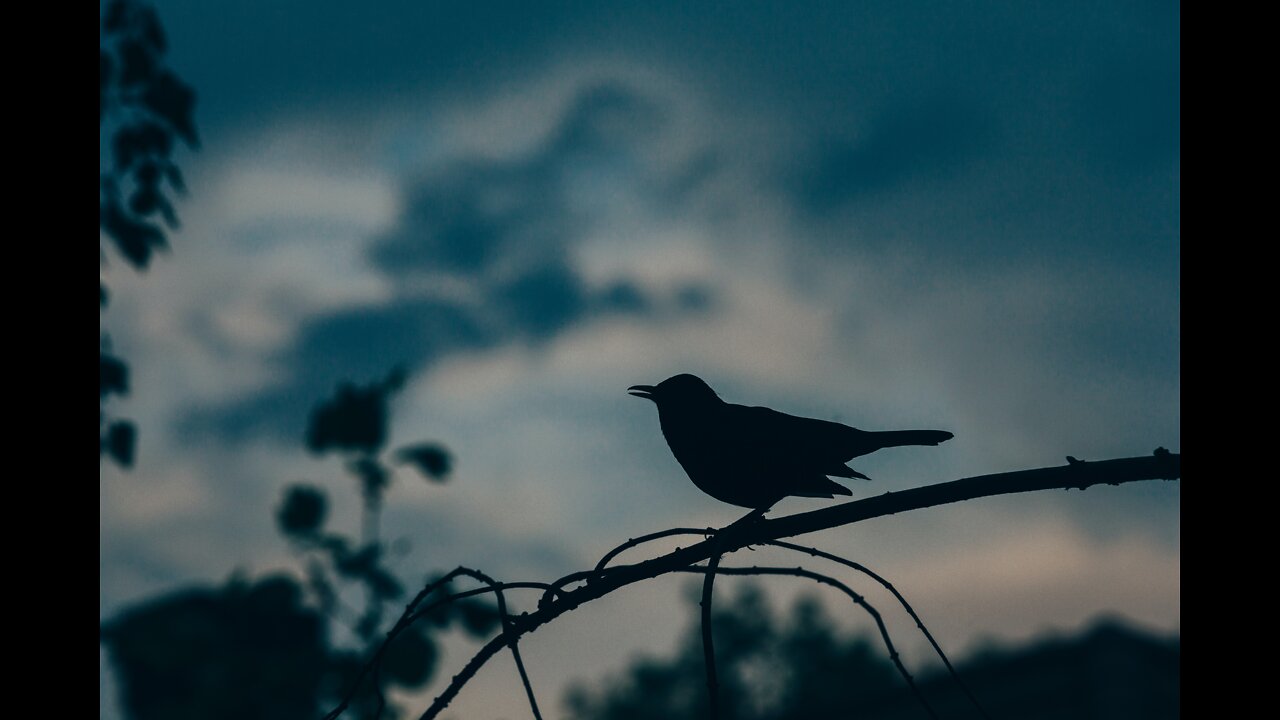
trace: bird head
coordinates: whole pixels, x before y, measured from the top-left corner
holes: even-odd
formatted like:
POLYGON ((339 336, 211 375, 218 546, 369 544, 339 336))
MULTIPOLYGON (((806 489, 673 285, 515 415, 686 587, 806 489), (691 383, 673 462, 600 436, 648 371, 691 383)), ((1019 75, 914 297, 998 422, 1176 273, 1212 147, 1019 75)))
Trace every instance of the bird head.
POLYGON ((718 396, 702 379, 690 374, 680 374, 667 379, 655 386, 638 385, 628 388, 628 393, 634 396, 649 399, 661 406, 693 405, 719 400, 718 396))

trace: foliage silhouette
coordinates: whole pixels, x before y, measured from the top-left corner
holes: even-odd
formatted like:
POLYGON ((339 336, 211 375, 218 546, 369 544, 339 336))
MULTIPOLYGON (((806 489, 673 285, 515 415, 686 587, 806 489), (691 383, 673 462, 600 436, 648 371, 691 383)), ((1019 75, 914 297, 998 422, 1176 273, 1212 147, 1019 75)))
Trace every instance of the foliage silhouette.
MULTIPOLYGON (((849 710, 896 691, 901 681, 892 665, 868 638, 833 632, 834 623, 814 597, 804 597, 795 604, 786 618, 780 620, 768 606, 761 586, 751 582, 740 584, 730 602, 718 604, 712 614, 720 679, 721 718, 808 718, 829 715, 849 716, 849 710)), ((671 659, 645 658, 633 662, 623 675, 605 681, 597 689, 580 682, 571 687, 564 698, 569 717, 585 720, 650 720, 704 717, 707 700, 702 678, 704 660, 701 630, 691 625, 671 659)))
MULTIPOLYGON (((253 581, 236 575, 221 588, 183 588, 138 604, 102 624, 102 640, 121 679, 123 708, 132 720, 179 717, 314 718, 347 695, 355 717, 399 718, 401 709, 385 699, 383 684, 406 689, 420 688, 433 678, 440 656, 436 635, 455 630, 479 638, 495 631, 500 621, 498 609, 485 599, 469 597, 454 603, 434 603, 450 591, 446 582, 419 600, 433 606, 429 615, 383 647, 381 630, 388 604, 404 600, 404 583, 387 564, 389 546, 370 532, 369 514, 375 514, 394 473, 377 458, 387 434, 389 396, 399 387, 402 374, 395 370, 385 380, 361 386, 345 382, 313 411, 306 438, 312 452, 336 451, 346 457, 345 468, 359 487, 366 509, 365 538, 359 542, 327 527, 329 499, 322 489, 305 483, 288 486, 274 516, 279 530, 301 558, 303 579, 279 573, 253 581), (381 657, 376 684, 359 683, 372 655, 381 657), (372 486, 368 477, 375 471, 382 477, 372 486), (351 640, 339 643, 339 628, 351 640)), ((431 447, 447 459, 445 448, 433 443, 416 443, 409 448, 431 447)), ((447 467, 427 479, 438 482, 447 472, 447 467)))
MULTIPOLYGON (((801 597, 782 621, 769 611, 756 584, 743 584, 732 601, 718 605, 713 615, 722 688, 722 717, 738 720, 800 720, 855 717, 877 720, 915 719, 923 716, 919 704, 902 685, 889 661, 866 635, 833 632, 834 623, 814 597, 801 597)), ((1117 621, 1103 620, 1076 636, 1041 639, 1016 647, 981 652, 960 663, 959 671, 972 682, 995 718, 1107 718, 1140 720, 1179 717, 1179 640, 1153 636, 1117 621)), ((565 694, 566 715, 575 720, 638 720, 703 717, 706 703, 702 678, 702 647, 699 629, 691 624, 671 657, 646 657, 632 661, 621 674, 597 682, 577 681, 565 694)), ((921 676, 919 684, 941 717, 959 720, 980 717, 944 670, 938 668, 921 676)), ((690 602, 697 601, 691 587, 690 602)))
MULTIPOLYGON (((100 266, 105 267, 108 255, 101 239, 104 235, 119 256, 137 270, 146 270, 154 253, 167 247, 166 231, 179 228, 178 218, 164 186, 180 194, 185 192, 185 182, 171 154, 179 140, 193 150, 200 144, 194 122, 195 92, 162 62, 168 45, 156 11, 134 0, 112 0, 105 5, 101 20, 100 44, 100 266)), ((105 404, 111 394, 124 395, 129 391, 127 365, 110 351, 110 338, 103 333, 100 340, 100 455, 109 457, 123 468, 133 466, 137 431, 133 422, 108 415, 105 404)), ((105 311, 110 294, 100 273, 100 312, 105 311)))
MULTIPOLYGON (((404 366, 396 366, 384 379, 364 385, 347 382, 339 383, 333 397, 317 405, 311 413, 305 436, 307 450, 318 455, 334 452, 344 456, 349 473, 358 480, 365 507, 365 526, 363 535, 368 543, 377 535, 377 520, 383 496, 393 476, 393 471, 379 456, 387 440, 388 405, 392 396, 402 388, 406 378, 404 366)), ((452 461, 447 449, 435 442, 418 442, 399 448, 392 454, 398 463, 412 465, 426 480, 443 483, 451 469, 452 461)))
POLYGON ((121 701, 129 716, 137 720, 165 720, 173 718, 278 718, 282 720, 314 718, 325 678, 336 663, 326 648, 327 636, 323 615, 304 605, 302 588, 290 577, 270 576, 254 582, 234 577, 219 589, 192 588, 179 590, 133 607, 104 625, 101 633, 121 682, 121 701))

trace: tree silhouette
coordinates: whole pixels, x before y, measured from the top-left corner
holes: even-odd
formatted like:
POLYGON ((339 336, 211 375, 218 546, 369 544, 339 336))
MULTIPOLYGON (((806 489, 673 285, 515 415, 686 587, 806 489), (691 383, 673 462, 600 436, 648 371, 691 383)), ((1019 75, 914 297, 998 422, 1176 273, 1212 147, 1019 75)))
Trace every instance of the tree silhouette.
MULTIPOLYGON (((180 194, 186 191, 182 173, 171 157, 179 141, 194 150, 200 145, 194 122, 195 92, 163 63, 168 44, 155 10, 133 0, 112 0, 106 4, 101 20, 100 45, 100 314, 108 307, 109 293, 103 274, 108 262, 107 244, 134 270, 146 270, 155 252, 167 248, 166 232, 178 229, 179 221, 165 188, 180 194)), ((133 465, 137 430, 134 422, 109 415, 106 408, 110 396, 127 394, 131 388, 128 364, 113 352, 108 334, 100 334, 100 457, 104 455, 126 468, 133 465)))
MULTIPOLYGON (((862 707, 896 690, 895 670, 866 637, 846 637, 833 630, 834 622, 811 595, 797 602, 784 622, 769 609, 759 584, 743 584, 729 602, 719 604, 712 617, 721 678, 722 711, 725 717, 784 719, 847 715, 850 707, 862 707)), ((585 720, 652 720, 701 717, 706 709, 706 690, 702 682, 704 656, 701 633, 695 625, 686 632, 673 658, 645 658, 631 663, 625 674, 596 688, 579 683, 568 690, 566 702, 570 717, 585 720)))
MULTIPOLYGON (((134 720, 182 717, 301 718, 313 720, 346 695, 346 705, 356 717, 398 718, 401 709, 386 698, 382 684, 405 689, 421 688, 432 679, 441 657, 435 636, 454 629, 477 638, 487 636, 499 625, 499 607, 482 598, 438 605, 418 623, 398 634, 395 643, 383 644, 383 621, 389 604, 403 600, 405 584, 386 563, 391 545, 379 538, 377 516, 395 473, 380 457, 386 440, 390 399, 402 385, 403 373, 397 369, 381 380, 364 385, 344 382, 312 411, 305 444, 314 453, 338 452, 363 501, 365 511, 361 540, 327 528, 329 498, 318 486, 300 483, 289 486, 276 513, 277 527, 303 561, 302 577, 277 572, 252 580, 237 574, 220 587, 182 588, 128 609, 102 624, 102 640, 121 679, 123 707, 134 720), (348 694, 374 657, 378 659, 378 682, 348 694), (339 626, 355 639, 344 643, 336 639, 339 626)), ((446 481, 451 463, 447 449, 435 442, 419 442, 400 448, 392 455, 434 484, 446 481)), ((450 579, 437 575, 417 600, 431 603, 448 594, 450 579)))
MULTIPOLYGON (((908 720, 923 716, 918 701, 896 680, 896 670, 866 635, 842 633, 814 596, 802 596, 782 619, 770 610, 758 583, 741 584, 733 598, 718 605, 712 619, 722 677, 723 714, 741 720, 813 720, 854 717, 869 720, 908 720)), ((1056 718, 1114 718, 1118 720, 1157 720, 1179 716, 1179 640, 1157 637, 1114 620, 1103 620, 1076 636, 1043 638, 1020 647, 984 649, 957 667, 993 717, 1033 720, 1056 718)), ((692 624, 671 656, 634 659, 621 674, 597 683, 576 683, 565 693, 566 716, 575 720, 653 720, 704 715, 703 656, 701 631, 692 624)), ((942 667, 923 671, 918 685, 940 717, 956 720, 983 717, 942 667)))

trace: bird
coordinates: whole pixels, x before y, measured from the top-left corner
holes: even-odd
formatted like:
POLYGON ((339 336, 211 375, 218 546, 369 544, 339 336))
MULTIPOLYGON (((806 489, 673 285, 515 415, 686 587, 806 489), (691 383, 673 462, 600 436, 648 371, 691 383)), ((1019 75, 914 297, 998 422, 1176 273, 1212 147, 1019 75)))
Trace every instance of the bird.
POLYGON ((826 498, 853 494, 849 489, 826 476, 871 479, 845 464, 851 460, 883 448, 913 445, 937 445, 955 436, 950 432, 938 430, 866 431, 831 421, 795 416, 764 407, 746 406, 724 402, 706 382, 692 374, 678 374, 655 385, 635 385, 628 388, 628 394, 653 401, 657 406, 661 430, 673 455, 698 489, 718 500, 762 513, 787 496, 826 498))

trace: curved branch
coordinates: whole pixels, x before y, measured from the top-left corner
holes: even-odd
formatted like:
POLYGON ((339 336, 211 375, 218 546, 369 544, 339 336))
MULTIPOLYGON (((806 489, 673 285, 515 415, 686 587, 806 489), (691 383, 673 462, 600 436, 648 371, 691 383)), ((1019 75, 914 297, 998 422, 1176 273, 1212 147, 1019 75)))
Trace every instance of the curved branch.
POLYGON ((715 573, 727 575, 784 575, 811 579, 838 589, 869 613, 876 623, 892 661, 916 697, 931 717, 937 719, 937 715, 917 687, 911 675, 902 662, 899 654, 893 644, 880 613, 862 596, 847 585, 832 577, 801 568, 754 567, 733 567, 716 569, 699 567, 684 568, 679 572, 698 573, 706 573, 709 579, 715 573))
POLYGON ((453 677, 450 683, 442 693, 435 699, 430 707, 422 714, 421 719, 425 720, 435 717, 446 708, 459 691, 484 664, 506 644, 506 634, 502 633, 492 639, 481 648, 458 674, 453 677))
MULTIPOLYGON (((477 578, 483 573, 460 566, 436 580, 427 583, 407 605, 402 614, 368 662, 364 666, 339 704, 325 716, 322 720, 335 720, 346 710, 370 671, 374 672, 374 680, 379 696, 379 715, 383 702, 378 677, 382 660, 388 646, 406 629, 433 610, 458 600, 487 593, 500 593, 506 589, 536 589, 545 590, 550 587, 547 583, 531 582, 493 583, 486 587, 450 594, 418 611, 417 606, 433 592, 461 575, 477 578)), ((519 667, 532 703, 532 692, 523 671, 522 662, 517 662, 519 667)), ((500 603, 505 607, 505 600, 500 603)))
MULTIPOLYGON (((947 656, 914 609, 900 592, 889 581, 862 564, 816 548, 775 540, 767 540, 760 544, 797 551, 836 562, 863 573, 887 589, 897 600, 914 621, 943 663, 949 673, 981 716, 990 720, 990 716, 960 677, 947 656)), ((651 541, 679 535, 706 535, 709 531, 690 528, 674 528, 629 539, 602 557, 592 572, 598 575, 607 569, 607 563, 623 551, 651 541)), ((704 630, 704 644, 709 639, 704 630)), ((576 573, 573 575, 587 575, 591 573, 576 573)), ((715 673, 712 665, 710 672, 715 673)))
POLYGON ((706 569, 701 569, 705 574, 701 603, 701 626, 709 701, 709 716, 711 720, 718 720, 719 716, 718 689, 718 680, 716 670, 711 616, 713 583, 720 560, 722 555, 716 554, 709 559, 706 569))
POLYGON ((478 571, 471 571, 471 576, 480 581, 485 583, 495 592, 499 613, 503 627, 503 637, 509 637, 508 644, 530 704, 532 713, 536 720, 542 720, 537 704, 517 643, 517 636, 511 633, 511 621, 507 611, 504 594, 499 584, 488 576, 478 571))
POLYGON ((574 582, 583 581, 589 582, 597 577, 605 574, 610 569, 606 567, 609 561, 625 550, 654 540, 677 535, 700 535, 707 539, 716 532, 714 528, 697 529, 685 528, 675 528, 644 535, 630 539, 611 550, 599 560, 594 569, 589 571, 577 571, 564 576, 551 583, 538 603, 540 609, 553 600, 553 595, 563 594, 564 587, 574 582))
POLYGON ((600 559, 592 572, 596 574, 603 573, 609 561, 626 550, 648 542, 668 537, 680 535, 701 535, 705 537, 716 532, 712 529, 674 528, 640 536, 626 541, 613 549, 600 559))
POLYGON ((348 707, 370 670, 379 668, 383 656, 391 641, 413 622, 412 616, 415 608, 430 594, 464 572, 465 568, 460 566, 436 580, 427 583, 407 605, 402 614, 372 657, 360 671, 349 690, 337 706, 324 716, 323 720, 336 720, 348 707))
MULTIPOLYGON (((511 631, 518 636, 530 632, 587 602, 594 600, 629 584, 686 568, 710 558, 712 554, 731 552, 739 548, 888 515, 989 496, 1049 489, 1083 489, 1101 483, 1116 485, 1127 482, 1156 479, 1173 480, 1180 477, 1180 455, 1158 450, 1153 456, 1094 462, 1077 462, 1064 466, 973 477, 849 502, 836 506, 746 525, 693 545, 637 564, 613 567, 607 574, 540 606, 536 611, 513 619, 511 631)), ((508 632, 504 632, 481 649, 420 718, 430 720, 441 712, 481 665, 501 647, 508 632)))
POLYGON ((981 716, 990 720, 990 717, 966 685, 961 679, 942 649, 909 603, 890 582, 867 567, 854 561, 811 547, 773 540, 762 544, 794 550, 840 563, 864 574, 876 581, 891 592, 915 622, 917 627, 927 639, 953 678, 981 716))

